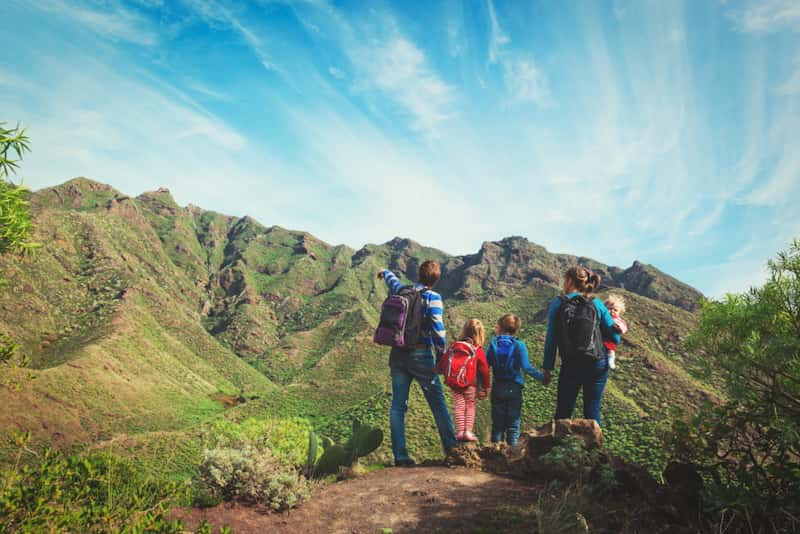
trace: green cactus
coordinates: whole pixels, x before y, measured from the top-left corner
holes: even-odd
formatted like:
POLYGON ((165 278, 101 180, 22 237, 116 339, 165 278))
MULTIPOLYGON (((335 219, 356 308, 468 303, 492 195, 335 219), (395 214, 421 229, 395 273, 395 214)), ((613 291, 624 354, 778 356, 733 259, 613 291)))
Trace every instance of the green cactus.
POLYGON ((309 439, 307 460, 305 466, 305 472, 307 476, 312 476, 313 474, 317 458, 318 450, 318 437, 315 432, 311 431, 309 434, 309 439))
POLYGON ((312 432, 309 438, 309 462, 310 470, 307 466, 307 473, 315 475, 324 475, 337 473, 340 466, 351 467, 358 458, 368 455, 379 447, 383 439, 383 433, 379 428, 364 425, 356 418, 353 422, 353 431, 347 442, 343 444, 334 443, 329 437, 321 436, 324 452, 317 462, 311 465, 311 458, 312 442, 316 445, 317 436, 312 432))
POLYGON ((320 475, 325 475, 337 473, 340 466, 352 465, 352 462, 348 461, 350 455, 343 445, 338 444, 334 444, 324 450, 323 454, 317 462, 313 473, 320 475))
POLYGON ((360 457, 366 456, 378 448, 383 440, 383 433, 379 428, 366 426, 362 425, 358 418, 353 421, 353 432, 345 447, 350 453, 352 459, 351 463, 360 457))

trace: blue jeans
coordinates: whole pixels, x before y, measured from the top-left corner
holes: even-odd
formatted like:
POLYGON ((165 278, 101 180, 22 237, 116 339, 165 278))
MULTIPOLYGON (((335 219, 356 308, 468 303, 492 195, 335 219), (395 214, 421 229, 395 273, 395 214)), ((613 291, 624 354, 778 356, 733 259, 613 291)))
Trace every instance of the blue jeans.
POLYGON ((601 422, 600 410, 603 393, 608 378, 609 372, 607 357, 604 357, 595 364, 587 366, 581 366, 562 364, 558 379, 556 419, 568 419, 572 417, 579 391, 583 388, 583 416, 587 419, 594 419, 600 426, 601 422))
POLYGON ((509 445, 516 445, 520 434, 522 399, 522 386, 514 381, 498 381, 493 384, 491 391, 492 443, 502 442, 504 438, 509 445))
POLYGON ((433 415, 445 454, 449 453, 456 443, 454 428, 445 400, 442 386, 438 375, 434 370, 434 357, 430 349, 419 349, 411 351, 393 348, 390 357, 390 365, 392 385, 392 400, 390 412, 390 421, 392 448, 396 462, 409 459, 405 431, 405 416, 408 406, 409 391, 413 379, 417 379, 433 415))

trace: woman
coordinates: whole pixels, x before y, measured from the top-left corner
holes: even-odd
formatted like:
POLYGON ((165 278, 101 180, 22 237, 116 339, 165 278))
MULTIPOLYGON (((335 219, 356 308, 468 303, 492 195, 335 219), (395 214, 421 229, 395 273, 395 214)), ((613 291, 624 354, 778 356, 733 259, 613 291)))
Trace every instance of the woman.
POLYGON ((556 419, 571 419, 579 391, 583 388, 583 418, 594 419, 600 425, 600 407, 603 393, 609 372, 608 359, 603 339, 620 343, 620 334, 614 329, 614 322, 608 310, 600 300, 593 298, 592 294, 600 282, 600 276, 581 266, 575 266, 566 271, 564 278, 564 295, 555 298, 551 303, 548 314, 548 324, 544 350, 544 385, 549 384, 554 366, 557 347, 562 362, 558 381, 556 419))

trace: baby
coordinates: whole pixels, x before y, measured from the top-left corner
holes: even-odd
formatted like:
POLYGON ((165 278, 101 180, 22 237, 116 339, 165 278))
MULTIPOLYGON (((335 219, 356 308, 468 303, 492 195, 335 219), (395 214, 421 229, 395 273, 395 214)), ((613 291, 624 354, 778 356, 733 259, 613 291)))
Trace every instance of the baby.
MULTIPOLYGON (((624 335, 628 330, 627 324, 621 316, 625 311, 625 302, 623 298, 617 295, 610 294, 605 302, 605 305, 609 311, 614 321, 615 329, 624 335)), ((608 356, 608 364, 610 369, 616 369, 616 350, 617 344, 611 341, 604 341, 608 356)))

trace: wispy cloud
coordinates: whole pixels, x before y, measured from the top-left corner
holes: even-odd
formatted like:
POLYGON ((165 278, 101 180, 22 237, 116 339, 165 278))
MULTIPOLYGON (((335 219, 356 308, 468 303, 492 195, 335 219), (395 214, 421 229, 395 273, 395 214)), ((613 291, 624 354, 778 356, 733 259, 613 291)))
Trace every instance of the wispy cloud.
POLYGON ((766 33, 788 29, 794 31, 800 31, 800 4, 795 0, 755 0, 747 3, 745 7, 731 12, 738 26, 743 32, 766 33))
POLYGON ((546 105, 552 103, 552 99, 547 78, 542 70, 536 63, 532 55, 509 50, 507 46, 511 44, 511 39, 503 30, 499 22, 493 1, 487 0, 487 11, 490 25, 488 55, 490 65, 498 62, 502 70, 502 76, 508 93, 517 100, 532 102, 539 105, 546 105))
POLYGON ((158 41, 157 33, 147 20, 131 10, 114 1, 104 3, 105 9, 91 7, 78 1, 62 0, 43 0, 38 2, 26 3, 27 6, 42 10, 48 13, 71 20, 103 37, 113 40, 125 41, 144 46, 154 46, 158 41))
POLYGON ((378 89, 384 92, 408 111, 413 117, 412 123, 413 128, 436 136, 438 126, 451 115, 449 109, 454 97, 454 89, 444 82, 429 68, 425 55, 414 43, 399 35, 395 35, 384 41, 363 49, 356 54, 358 64, 367 71, 369 80, 378 89))

